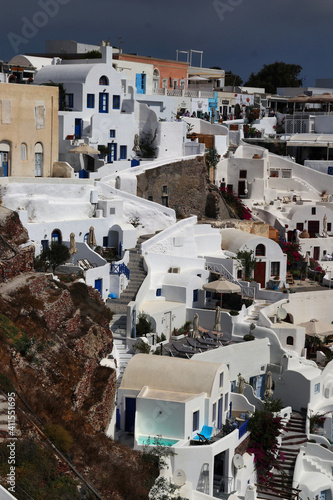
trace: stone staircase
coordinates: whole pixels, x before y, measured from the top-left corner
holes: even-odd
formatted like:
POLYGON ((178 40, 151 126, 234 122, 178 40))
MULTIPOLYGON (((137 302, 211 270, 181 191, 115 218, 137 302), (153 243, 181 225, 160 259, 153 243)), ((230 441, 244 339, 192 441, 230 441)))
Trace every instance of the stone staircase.
POLYGON ((128 303, 135 299, 137 293, 146 275, 146 273, 143 267, 143 257, 140 253, 140 247, 142 242, 147 240, 154 235, 146 235, 140 237, 135 248, 129 250, 129 262, 127 266, 130 271, 130 279, 127 288, 123 291, 118 299, 112 299, 107 302, 107 306, 114 312, 118 314, 124 314, 126 315, 128 303))
POLYGON ((235 152, 238 147, 238 146, 231 143, 229 143, 229 145, 228 149, 224 155, 223 156, 224 158, 228 158, 232 156, 235 152))
POLYGON ((114 348, 113 353, 114 357, 117 361, 117 389, 120 386, 123 374, 129 361, 133 355, 127 347, 126 342, 127 308, 128 303, 134 300, 141 285, 146 276, 143 266, 143 258, 140 252, 140 247, 142 242, 147 240, 154 235, 144 235, 138 239, 136 247, 129 251, 129 260, 128 267, 130 271, 130 279, 127 287, 118 299, 113 299, 106 304, 114 314, 110 324, 110 328, 112 332, 114 340, 114 348))
POLYGON ((252 323, 256 324, 259 319, 259 314, 260 310, 266 307, 271 304, 271 302, 266 300, 257 300, 256 298, 253 309, 250 312, 244 319, 243 321, 247 323, 252 323))
POLYGON ((307 442, 307 437, 305 433, 305 428, 306 416, 297 412, 293 412, 287 424, 282 433, 282 441, 276 463, 276 468, 273 469, 273 475, 268 486, 257 486, 257 499, 273 500, 280 499, 291 500, 296 492, 292 490, 292 486, 295 463, 301 446, 307 442))

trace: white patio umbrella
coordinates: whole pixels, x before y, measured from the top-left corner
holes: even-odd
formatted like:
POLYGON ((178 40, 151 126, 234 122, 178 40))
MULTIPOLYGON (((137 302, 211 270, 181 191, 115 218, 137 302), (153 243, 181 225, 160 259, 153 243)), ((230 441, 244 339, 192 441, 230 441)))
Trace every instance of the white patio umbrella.
POLYGON ((87 144, 83 144, 81 145, 76 147, 68 151, 71 153, 81 154, 94 155, 99 155, 100 153, 101 152, 97 150, 87 144))
POLYGON ((75 236, 76 235, 72 232, 70 235, 70 246, 69 251, 70 255, 73 255, 77 253, 78 251, 76 247, 75 236))
POLYGON ((324 340, 325 336, 327 336, 331 334, 333 334, 333 325, 320 320, 318 320, 314 318, 309 321, 305 322, 302 323, 298 325, 304 327, 307 335, 320 338, 322 340, 324 340))
POLYGON ((238 285, 229 281, 222 277, 220 279, 203 285, 203 289, 207 291, 213 292, 221 294, 221 299, 220 304, 222 307, 222 294, 225 293, 237 293, 241 291, 241 287, 238 285))
POLYGON ((239 382, 238 393, 240 394, 244 394, 245 386, 245 381, 243 377, 241 375, 239 378, 239 382))
POLYGON ((193 322, 193 327, 192 338, 199 338, 199 316, 196 312, 194 315, 193 322))
POLYGON ((87 243, 89 247, 95 247, 96 245, 96 241, 94 232, 94 228, 92 225, 89 230, 88 238, 87 239, 87 243))
POLYGON ((215 318, 214 331, 221 331, 221 310, 219 306, 216 307, 215 318))
POLYGON ((270 371, 268 371, 266 375, 265 386, 265 391, 264 393, 265 397, 271 397, 273 393, 272 388, 272 375, 270 371))

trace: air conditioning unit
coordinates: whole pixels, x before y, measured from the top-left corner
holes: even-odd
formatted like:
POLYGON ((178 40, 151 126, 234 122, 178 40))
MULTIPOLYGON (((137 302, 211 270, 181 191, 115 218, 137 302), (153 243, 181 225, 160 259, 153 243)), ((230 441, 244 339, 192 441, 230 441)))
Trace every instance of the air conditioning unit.
POLYGON ((172 267, 169 269, 169 273, 174 273, 179 274, 180 272, 180 267, 172 267))

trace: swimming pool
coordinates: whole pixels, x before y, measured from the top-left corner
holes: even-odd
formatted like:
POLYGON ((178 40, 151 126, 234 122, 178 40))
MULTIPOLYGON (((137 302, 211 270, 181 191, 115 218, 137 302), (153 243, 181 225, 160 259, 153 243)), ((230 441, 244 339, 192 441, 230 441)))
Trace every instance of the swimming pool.
POLYGON ((142 436, 138 436, 138 445, 154 445, 158 444, 162 446, 172 446, 176 444, 179 440, 172 439, 170 438, 156 437, 142 436))

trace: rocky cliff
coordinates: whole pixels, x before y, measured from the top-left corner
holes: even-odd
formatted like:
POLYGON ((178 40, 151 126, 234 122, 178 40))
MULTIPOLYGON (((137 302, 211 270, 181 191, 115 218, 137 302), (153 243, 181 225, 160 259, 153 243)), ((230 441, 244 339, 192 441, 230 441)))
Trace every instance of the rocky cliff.
MULTIPOLYGON (((96 498, 79 478, 79 474, 105 499, 147 499, 149 487, 157 471, 154 464, 144 462, 141 455, 107 438, 105 433, 113 413, 116 387, 116 375, 113 369, 100 366, 100 360, 112 352, 113 344, 112 334, 109 328, 110 312, 105 306, 98 292, 79 281, 72 281, 66 276, 66 283, 47 274, 21 271, 25 269, 14 256, 10 265, 11 273, 6 263, 5 281, 0 284, 0 392, 5 395, 14 387, 17 392, 16 401, 16 415, 18 419, 16 481, 16 498, 53 499, 96 498), (64 444, 65 456, 64 460, 55 452, 45 437, 51 435, 64 444), (76 472, 71 470, 71 462, 76 472)), ((28 255, 26 262, 32 263, 32 253, 20 253, 20 246, 28 240, 27 235, 12 213, 6 213, 1 222, 0 232, 1 240, 9 244, 5 252, 17 251, 17 255, 28 255)), ((0 483, 5 486, 8 466, 6 458, 7 448, 5 435, 0 433, 0 483)))

